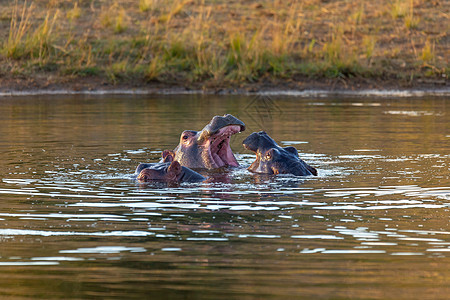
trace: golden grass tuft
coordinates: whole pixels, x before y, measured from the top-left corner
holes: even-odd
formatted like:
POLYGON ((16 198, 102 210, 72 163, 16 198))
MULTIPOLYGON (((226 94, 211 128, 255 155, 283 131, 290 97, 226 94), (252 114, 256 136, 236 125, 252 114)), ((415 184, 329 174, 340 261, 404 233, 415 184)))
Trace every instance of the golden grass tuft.
POLYGON ((365 55, 368 60, 370 60, 372 57, 373 56, 376 44, 376 37, 372 35, 367 35, 369 36, 364 36, 363 40, 363 44, 365 51, 365 55))
POLYGON ((408 12, 405 16, 404 19, 405 25, 407 29, 416 29, 418 26, 420 22, 420 18, 415 15, 414 12, 414 0, 410 0, 410 3, 408 12))
POLYGON ((434 63, 435 59, 436 59, 435 50, 435 44, 434 42, 431 44, 430 40, 427 40, 421 52, 420 58, 422 61, 422 62, 430 64, 434 63))
POLYGON ((48 11, 42 23, 37 26, 34 30, 29 18, 33 15, 34 9, 33 3, 28 7, 26 0, 23 5, 19 17, 19 6, 15 5, 11 21, 9 36, 7 42, 3 45, 2 50, 6 55, 8 57, 16 59, 28 58, 37 59, 38 64, 43 64, 49 57, 55 49, 54 44, 58 37, 58 35, 53 32, 59 14, 59 10, 53 11, 48 11))
POLYGON ((27 6, 27 2, 25 1, 22 8, 20 13, 20 8, 18 4, 14 6, 11 19, 10 26, 9 34, 7 42, 3 45, 2 49, 6 56, 12 58, 16 59, 21 57, 25 51, 25 39, 31 27, 30 17, 31 17, 33 9, 33 5, 27 6))
POLYGON ((138 5, 141 12, 149 12, 157 10, 158 8, 159 3, 157 3, 162 1, 160 0, 140 0, 138 5))
POLYGON ((67 19, 71 21, 75 21, 73 20, 80 18, 81 14, 81 10, 78 6, 78 2, 75 2, 73 8, 69 10, 66 14, 67 19))
POLYGON ((406 1, 404 0, 396 0, 395 2, 390 4, 390 15, 391 15, 393 19, 402 18, 405 16, 408 10, 408 5, 406 1))

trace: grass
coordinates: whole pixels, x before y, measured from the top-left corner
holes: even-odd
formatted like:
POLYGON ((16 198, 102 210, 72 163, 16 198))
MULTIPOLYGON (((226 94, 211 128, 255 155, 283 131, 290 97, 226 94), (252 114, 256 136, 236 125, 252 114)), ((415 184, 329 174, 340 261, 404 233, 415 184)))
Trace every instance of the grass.
POLYGON ((59 14, 58 10, 54 11, 48 11, 45 16, 43 21, 37 24, 36 29, 32 29, 31 18, 33 10, 33 5, 28 6, 25 1, 21 9, 17 4, 14 8, 11 19, 8 39, 2 46, 1 52, 8 58, 17 60, 20 59, 29 59, 36 60, 39 65, 43 65, 51 56, 54 50, 53 45, 58 36, 53 31, 59 14))
POLYGON ((448 76, 449 59, 445 42, 448 37, 448 16, 443 8, 443 2, 419 0, 375 1, 327 1, 313 0, 297 1, 265 0, 261 1, 189 0, 155 0, 73 1, 69 0, 53 1, 36 0, 32 2, 5 0, 0 8, 0 70, 0 76, 7 77, 23 76, 30 77, 51 74, 55 77, 94 77, 115 84, 130 82, 161 82, 180 85, 199 84, 205 86, 238 86, 261 81, 290 81, 302 78, 326 79, 331 78, 406 78, 433 77, 437 79, 448 76))
POLYGON ((81 14, 81 10, 78 6, 78 2, 75 2, 73 8, 67 11, 66 15, 68 20, 70 21, 74 21, 76 19, 80 18, 81 14))
POLYGON ((27 8, 26 1, 21 10, 16 4, 13 9, 11 18, 10 25, 9 35, 7 41, 2 46, 2 53, 7 57, 16 59, 20 58, 23 54, 25 46, 25 42, 26 36, 30 30, 31 26, 30 19, 31 14, 29 12, 32 8, 32 6, 28 7, 27 8))
POLYGON ((405 17, 405 24, 406 28, 411 29, 417 29, 419 24, 420 20, 417 16, 414 15, 414 0, 410 0, 409 11, 405 17))
POLYGON ((146 12, 152 10, 153 7, 156 0, 140 0, 139 3, 139 10, 142 12, 146 12))
POLYGON ((391 9, 390 10, 391 17, 395 19, 404 17, 408 9, 407 6, 407 2, 404 0, 396 0, 394 3, 390 4, 391 9))
POLYGON ((421 56, 420 59, 425 63, 430 63, 430 64, 434 63, 436 57, 435 54, 435 44, 431 45, 430 41, 428 40, 427 40, 422 50, 421 56))

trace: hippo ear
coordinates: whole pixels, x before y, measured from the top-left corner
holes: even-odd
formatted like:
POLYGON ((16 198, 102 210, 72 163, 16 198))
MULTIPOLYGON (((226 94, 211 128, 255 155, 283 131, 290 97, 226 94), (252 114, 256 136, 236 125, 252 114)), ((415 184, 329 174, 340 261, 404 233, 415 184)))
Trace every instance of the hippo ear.
POLYGON ((318 176, 318 174, 317 169, 308 165, 306 165, 306 168, 313 174, 311 175, 318 176))
POLYGON ((172 151, 168 150, 164 150, 162 153, 163 162, 165 163, 168 162, 172 162, 174 161, 175 153, 172 151))
POLYGON ((180 174, 182 170, 182 166, 180 165, 178 161, 173 161, 168 168, 168 172, 173 174, 178 175, 180 174))
POLYGON ((282 148, 290 153, 294 154, 294 155, 298 156, 298 152, 296 148, 291 146, 287 146, 287 147, 282 148))

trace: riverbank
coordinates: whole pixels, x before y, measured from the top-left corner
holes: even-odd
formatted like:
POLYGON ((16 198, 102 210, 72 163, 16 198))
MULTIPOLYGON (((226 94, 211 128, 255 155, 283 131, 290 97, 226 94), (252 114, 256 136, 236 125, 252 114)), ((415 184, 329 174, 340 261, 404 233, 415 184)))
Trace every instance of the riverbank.
POLYGON ((377 90, 439 90, 449 88, 449 33, 448 22, 450 7, 443 1, 400 0, 396 1, 323 1, 319 0, 299 1, 224 1, 160 0, 74 1, 9 1, 3 3, 0 11, 0 92, 41 91, 110 91, 115 90, 170 91, 204 91, 210 93, 237 93, 282 90, 315 90, 338 91, 377 90))
POLYGON ((354 81, 350 82, 331 80, 324 81, 288 82, 282 82, 266 84, 253 84, 240 87, 214 88, 207 88, 200 86, 180 86, 160 84, 137 84, 132 85, 118 84, 113 85, 100 81, 83 79, 81 80, 56 83, 29 81, 13 81, 6 84, 0 79, 0 97, 29 96, 56 95, 164 95, 201 94, 244 95, 286 96, 305 97, 327 97, 334 96, 357 97, 393 97, 397 98, 430 96, 435 97, 450 97, 450 87, 440 82, 422 82, 418 84, 404 85, 394 84, 390 82, 360 82, 354 81))

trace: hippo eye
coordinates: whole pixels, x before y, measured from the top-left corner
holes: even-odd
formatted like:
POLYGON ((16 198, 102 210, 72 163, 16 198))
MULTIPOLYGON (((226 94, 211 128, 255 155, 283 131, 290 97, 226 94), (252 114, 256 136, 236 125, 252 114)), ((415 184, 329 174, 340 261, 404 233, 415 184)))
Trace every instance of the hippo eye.
POLYGON ((264 158, 264 159, 268 161, 272 160, 277 157, 278 153, 278 151, 276 149, 272 148, 270 149, 265 153, 264 158))
POLYGON ((185 134, 182 138, 185 140, 189 139, 188 138, 187 134, 186 136, 185 134))

